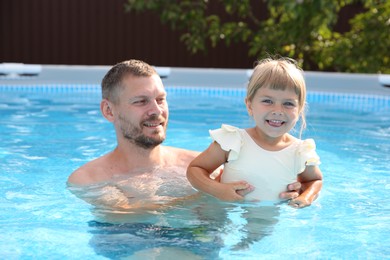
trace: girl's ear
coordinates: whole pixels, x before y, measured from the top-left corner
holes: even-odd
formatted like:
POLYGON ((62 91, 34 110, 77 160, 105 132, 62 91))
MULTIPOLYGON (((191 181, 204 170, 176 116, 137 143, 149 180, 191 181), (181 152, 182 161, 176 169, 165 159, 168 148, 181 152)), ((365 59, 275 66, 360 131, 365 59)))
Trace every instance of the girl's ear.
POLYGON ((114 120, 114 106, 111 102, 106 99, 104 99, 101 101, 100 108, 103 115, 108 121, 113 122, 114 120))
POLYGON ((251 101, 246 98, 245 97, 245 102, 246 106, 249 116, 253 116, 253 114, 251 106, 251 101))

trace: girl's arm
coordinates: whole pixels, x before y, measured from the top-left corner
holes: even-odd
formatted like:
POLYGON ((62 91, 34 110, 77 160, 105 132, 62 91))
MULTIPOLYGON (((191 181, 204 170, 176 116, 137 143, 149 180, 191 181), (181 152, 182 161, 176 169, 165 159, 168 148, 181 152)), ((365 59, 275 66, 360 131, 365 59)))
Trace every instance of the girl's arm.
POLYGON ((291 200, 288 205, 298 208, 302 208, 308 206, 317 198, 320 191, 322 187, 322 172, 318 166, 306 166, 305 171, 298 175, 298 181, 302 183, 302 188, 303 192, 296 198, 291 200))
POLYGON ((187 170, 187 178, 194 188, 209 194, 221 200, 228 201, 239 201, 244 199, 244 195, 253 190, 252 186, 247 183, 248 182, 243 181, 228 183, 222 183, 209 177, 216 169, 227 161, 228 152, 222 150, 219 144, 214 141, 209 147, 191 162, 187 170))

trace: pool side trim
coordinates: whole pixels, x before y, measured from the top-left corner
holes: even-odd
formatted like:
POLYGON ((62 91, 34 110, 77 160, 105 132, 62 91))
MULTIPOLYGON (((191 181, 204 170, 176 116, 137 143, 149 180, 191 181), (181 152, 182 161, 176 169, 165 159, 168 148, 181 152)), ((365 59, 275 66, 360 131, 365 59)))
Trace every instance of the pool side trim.
MULTIPOLYGON (((47 84, 45 85, 40 85, 36 86, 32 85, 0 85, 0 93, 20 92, 37 93, 51 93, 55 94, 60 93, 65 94, 84 93, 100 94, 101 90, 100 85, 96 84, 47 84)), ((181 95, 193 95, 216 96, 214 97, 223 96, 235 96, 244 98, 246 94, 246 88, 233 88, 190 86, 165 86, 166 90, 168 94, 181 95)), ((326 102, 341 101, 347 99, 355 99, 365 101, 369 100, 374 101, 374 100, 382 102, 384 105, 390 102, 390 95, 384 95, 360 93, 337 92, 319 91, 308 91, 307 96, 307 100, 318 101, 328 101, 326 102)))
MULTIPOLYGON (((245 88, 249 79, 248 76, 248 69, 226 69, 202 68, 155 67, 162 78, 163 82, 166 87, 195 87, 218 88, 245 88)), ((101 80, 111 66, 80 66, 58 65, 41 65, 41 70, 38 76, 25 76, 8 78, 0 75, 0 86, 15 86, 58 85, 100 85, 101 80)), ((386 75, 370 74, 337 73, 319 72, 311 72, 309 71, 304 73, 308 91, 339 92, 345 93, 368 94, 373 94, 386 96, 390 96, 390 88, 382 86, 379 79, 383 79, 386 75)))

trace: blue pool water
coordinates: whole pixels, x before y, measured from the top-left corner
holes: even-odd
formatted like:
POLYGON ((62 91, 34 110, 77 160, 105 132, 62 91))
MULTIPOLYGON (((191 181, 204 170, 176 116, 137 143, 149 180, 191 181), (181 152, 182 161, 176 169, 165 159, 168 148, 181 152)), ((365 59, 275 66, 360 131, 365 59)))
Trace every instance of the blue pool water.
MULTIPOLYGON (((389 97, 318 93, 308 93, 309 109, 307 115, 308 126, 303 136, 315 139, 322 163, 321 168, 324 175, 324 185, 320 198, 310 207, 296 210, 284 204, 275 207, 259 207, 254 204, 234 204, 220 203, 209 197, 178 205, 173 209, 155 213, 150 219, 144 217, 118 224, 101 223, 96 220, 91 206, 74 196, 66 187, 66 180, 70 173, 81 165, 115 148, 113 126, 104 120, 99 111, 100 92, 98 86, 81 86, 70 89, 65 86, 15 88, 0 86, 0 254, 1 259, 105 259, 109 258, 150 259, 159 255, 165 259, 180 256, 184 259, 232 259, 390 259, 390 253, 390 101, 389 97)), ((217 128, 223 123, 244 127, 252 126, 243 103, 244 89, 186 89, 168 88, 170 109, 170 122, 166 144, 196 150, 203 150, 209 145, 208 129, 217 128)))

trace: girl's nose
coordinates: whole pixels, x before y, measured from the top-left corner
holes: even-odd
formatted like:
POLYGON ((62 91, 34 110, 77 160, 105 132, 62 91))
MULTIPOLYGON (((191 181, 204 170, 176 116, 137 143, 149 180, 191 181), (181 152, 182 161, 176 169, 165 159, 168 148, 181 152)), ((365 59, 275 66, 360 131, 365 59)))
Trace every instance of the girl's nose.
POLYGON ((283 114, 283 106, 280 104, 275 104, 273 108, 272 115, 277 116, 282 116, 283 114))
POLYGON ((274 111, 273 110, 272 115, 277 116, 275 115, 281 116, 284 114, 280 111, 274 111))

